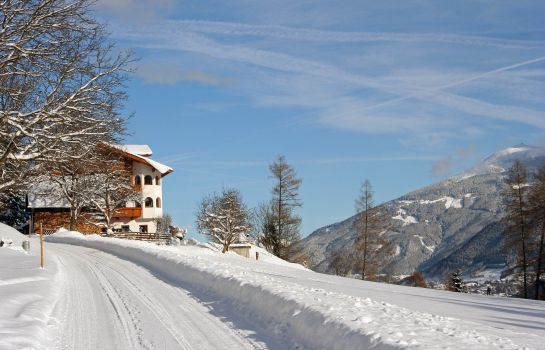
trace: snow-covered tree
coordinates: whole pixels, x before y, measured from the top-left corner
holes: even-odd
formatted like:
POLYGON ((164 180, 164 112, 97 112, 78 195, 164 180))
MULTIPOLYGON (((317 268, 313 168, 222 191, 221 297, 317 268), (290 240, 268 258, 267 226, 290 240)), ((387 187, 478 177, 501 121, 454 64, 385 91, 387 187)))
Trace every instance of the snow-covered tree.
POLYGON ((62 158, 50 160, 42 165, 42 170, 49 175, 47 189, 44 193, 37 193, 41 197, 54 199, 58 203, 65 203, 70 210, 70 229, 75 230, 79 218, 85 213, 88 219, 92 219, 92 223, 98 225, 104 223, 107 227, 111 226, 112 219, 120 208, 126 207, 128 202, 141 202, 141 193, 135 190, 131 183, 130 177, 131 175, 130 166, 118 152, 112 151, 110 147, 98 145, 89 149, 85 157, 79 160, 66 159, 62 158))
POLYGON ((94 162, 98 162, 99 166, 92 166, 89 175, 93 182, 92 187, 94 192, 90 194, 89 201, 93 210, 96 211, 103 220, 105 225, 110 228, 112 224, 112 220, 121 208, 127 207, 129 203, 135 206, 142 202, 142 193, 135 188, 131 181, 132 170, 130 164, 122 156, 106 147, 100 146, 95 151, 99 153, 95 158, 94 162))
POLYGON ((200 233, 208 237, 212 241, 222 245, 224 253, 228 251, 230 245, 238 241, 240 237, 250 231, 249 212, 243 202, 239 191, 235 189, 224 189, 221 194, 214 194, 204 198, 200 204, 198 209, 196 225, 200 233))
POLYGON ((36 173, 35 166, 44 161, 59 158, 81 159, 86 155, 88 145, 95 145, 101 141, 109 142, 116 139, 123 130, 124 122, 118 112, 125 97, 123 85, 130 56, 124 53, 114 55, 114 47, 108 42, 103 26, 92 17, 92 0, 14 0, 0 2, 0 194, 24 189, 29 182, 29 174, 36 173), (80 145, 79 149, 69 145, 80 145))
POLYGON ((4 208, 0 212, 0 222, 4 223, 21 231, 22 229, 28 222, 29 215, 26 209, 25 197, 17 195, 11 197, 7 200, 4 208))
POLYGON ((159 217, 155 219, 156 227, 157 227, 156 231, 159 233, 166 234, 171 234, 171 231, 175 229, 172 218, 169 214, 165 214, 161 217, 159 217))
POLYGON ((463 292, 463 278, 462 274, 460 270, 458 270, 453 272, 448 275, 445 281, 446 289, 450 291, 457 292, 463 292))

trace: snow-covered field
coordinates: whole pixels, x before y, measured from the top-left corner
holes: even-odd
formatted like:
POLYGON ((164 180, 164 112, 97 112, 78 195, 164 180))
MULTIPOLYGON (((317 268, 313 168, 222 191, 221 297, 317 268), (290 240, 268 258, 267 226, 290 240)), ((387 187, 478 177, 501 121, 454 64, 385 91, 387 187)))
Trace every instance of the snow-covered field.
POLYGON ((205 247, 191 246, 171 247, 70 233, 63 233, 48 237, 46 248, 50 263, 56 262, 58 269, 53 266, 27 272, 24 265, 28 256, 22 252, 0 250, 0 259, 10 259, 16 263, 0 270, 0 297, 18 308, 8 313, 0 312, 0 347, 13 348, 36 347, 30 340, 36 338, 32 329, 51 334, 40 338, 51 348, 147 348, 172 349, 181 348, 358 349, 416 348, 421 349, 497 349, 542 348, 545 343, 545 303, 513 299, 462 294, 374 283, 319 274, 261 253, 259 262, 230 253, 225 255, 205 247), (6 292, 3 284, 17 268, 30 276, 46 278, 32 283, 42 283, 49 288, 23 288, 6 292), (31 304, 27 301, 29 294, 51 303, 31 304), (17 258, 4 258, 5 254, 20 254, 17 258), (34 312, 42 316, 37 322, 32 316, 34 312), (45 306, 55 304, 54 310, 45 306))

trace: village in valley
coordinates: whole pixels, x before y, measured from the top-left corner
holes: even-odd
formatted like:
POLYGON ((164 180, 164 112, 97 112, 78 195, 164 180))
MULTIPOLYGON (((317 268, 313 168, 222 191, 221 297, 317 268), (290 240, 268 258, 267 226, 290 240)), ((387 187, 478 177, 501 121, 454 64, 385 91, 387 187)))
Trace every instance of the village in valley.
POLYGON ((293 3, 280 0, 269 3, 129 0, 0 0, 0 320, 0 349, 275 349, 544 349, 545 337, 545 105, 544 6, 530 3, 463 3, 438 6, 420 1, 334 4, 326 1, 293 3))

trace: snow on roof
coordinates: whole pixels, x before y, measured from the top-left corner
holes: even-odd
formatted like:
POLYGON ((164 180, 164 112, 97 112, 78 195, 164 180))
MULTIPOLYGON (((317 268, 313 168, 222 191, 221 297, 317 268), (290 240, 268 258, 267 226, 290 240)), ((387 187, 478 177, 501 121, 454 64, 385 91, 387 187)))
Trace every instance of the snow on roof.
POLYGON ((164 176, 173 171, 173 169, 163 164, 148 158, 143 157, 151 166, 157 170, 164 176))
POLYGON ((152 155, 153 153, 149 145, 138 145, 128 144, 126 145, 119 145, 118 149, 119 148, 128 153, 148 157, 152 155))
POLYGON ((160 172, 162 176, 164 176, 172 172, 173 169, 163 164, 149 158, 147 157, 153 154, 151 148, 147 145, 111 145, 111 146, 124 152, 125 153, 130 155, 138 160, 148 164, 153 168, 160 172))

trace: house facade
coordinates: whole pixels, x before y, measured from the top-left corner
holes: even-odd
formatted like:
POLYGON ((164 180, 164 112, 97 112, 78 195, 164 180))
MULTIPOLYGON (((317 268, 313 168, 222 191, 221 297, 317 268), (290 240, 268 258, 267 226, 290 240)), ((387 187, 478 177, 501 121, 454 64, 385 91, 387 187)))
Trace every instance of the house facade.
MULTIPOLYGON (((150 158, 153 154, 151 148, 147 145, 118 145, 112 146, 124 159, 131 172, 130 182, 138 192, 142 194, 142 202, 128 201, 125 207, 117 209, 110 226, 113 231, 156 233, 156 219, 163 216, 163 189, 164 177, 171 173, 173 169, 150 158)), ((41 223, 46 230, 55 230, 61 227, 68 227, 70 218, 68 205, 57 200, 52 200, 46 196, 31 193, 28 197, 28 207, 30 211, 30 221, 29 225, 31 232, 37 232, 41 223)), ((98 233, 105 232, 107 228, 102 223, 93 221, 92 213, 83 213, 76 226, 78 231, 86 233, 98 233)))

